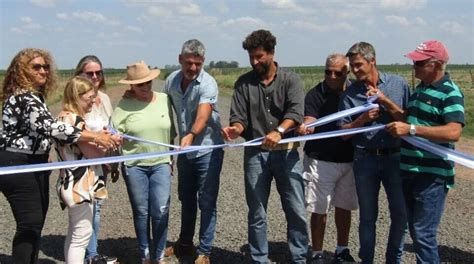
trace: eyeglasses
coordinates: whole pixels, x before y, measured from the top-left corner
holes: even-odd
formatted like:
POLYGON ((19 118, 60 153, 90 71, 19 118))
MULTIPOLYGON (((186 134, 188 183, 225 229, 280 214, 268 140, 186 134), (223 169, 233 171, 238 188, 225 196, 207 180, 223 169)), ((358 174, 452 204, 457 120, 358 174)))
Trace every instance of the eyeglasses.
POLYGON ((143 83, 135 84, 135 86, 139 87, 147 85, 152 83, 151 79, 150 81, 145 82, 143 83))
POLYGON ((342 77, 343 75, 348 73, 349 72, 340 71, 336 71, 326 70, 324 71, 326 76, 332 76, 333 72, 335 76, 338 77, 342 77))
POLYGON ((102 77, 103 73, 102 70, 98 71, 84 72, 82 73, 84 74, 89 78, 93 78, 94 76, 94 75, 98 78, 102 77))
POLYGON ((429 64, 430 63, 434 63, 438 62, 438 61, 430 59, 426 60, 420 61, 413 61, 413 66, 416 67, 423 67, 429 64))
POLYGON ((32 70, 33 69, 36 71, 40 71, 41 69, 41 68, 45 71, 49 71, 50 69, 50 64, 33 64, 32 66, 32 70))

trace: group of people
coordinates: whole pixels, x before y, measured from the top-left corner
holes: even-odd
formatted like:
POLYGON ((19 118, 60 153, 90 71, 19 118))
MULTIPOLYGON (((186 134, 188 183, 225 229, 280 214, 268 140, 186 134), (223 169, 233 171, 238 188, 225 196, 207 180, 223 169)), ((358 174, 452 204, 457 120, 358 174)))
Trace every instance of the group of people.
MULTIPOLYGON (((3 108, 3 132, 0 143, 0 166, 48 162, 48 154, 54 141, 59 160, 76 160, 105 156, 118 149, 122 155, 168 151, 177 135, 180 148, 216 145, 242 137, 246 140, 261 140, 261 145, 246 147, 244 153, 245 196, 248 208, 248 242, 252 263, 268 263, 267 206, 273 178, 279 193, 287 224, 287 238, 292 263, 324 263, 323 244, 328 211, 334 205, 337 240, 333 263, 355 262, 348 247, 352 211, 359 208, 359 256, 363 263, 373 263, 374 257, 379 192, 381 183, 387 195, 391 221, 385 256, 387 263, 401 263, 407 227, 412 238, 418 263, 438 263, 437 232, 448 190, 454 183, 454 163, 402 141, 402 136, 418 136, 450 148, 460 138, 464 121, 463 94, 445 71, 449 56, 446 48, 440 41, 426 41, 405 56, 414 62, 415 75, 421 82, 412 93, 403 77, 378 71, 374 46, 365 42, 356 43, 344 54, 332 54, 327 57, 324 79, 305 95, 301 81, 296 74, 283 68, 274 60, 276 39, 269 30, 255 30, 242 41, 253 69, 236 79, 231 105, 229 125, 222 128, 218 107, 218 87, 215 79, 204 70, 205 47, 198 39, 185 41, 179 55, 180 69, 168 75, 162 92, 152 91, 152 80, 159 76, 160 69, 152 69, 143 61, 127 65, 127 77, 118 82, 131 85, 114 110, 103 90, 105 81, 101 62, 96 56, 85 56, 78 64, 75 75, 65 86, 62 111, 57 118, 52 117, 45 104, 45 97, 57 87, 53 61, 49 53, 36 49, 24 49, 16 56, 7 70, 2 92, 3 108), (386 129, 347 136, 305 142, 303 161, 299 155, 299 143, 278 144, 282 139, 294 136, 384 124, 386 129), (377 108, 314 128, 308 124, 330 114, 365 104, 370 96, 376 96, 377 108), (109 121, 115 131, 163 144, 158 145, 143 141, 126 140, 108 130, 109 121), (311 213, 309 235, 306 211, 311 213), (356 80, 348 79, 351 70, 356 80), (312 249, 308 251, 309 236, 312 249)), ((124 162, 122 170, 132 208, 135 229, 142 263, 165 263, 166 256, 191 257, 196 264, 209 263, 216 229, 219 182, 224 153, 220 148, 201 149, 177 156, 178 193, 181 204, 181 228, 178 241, 167 248, 167 238, 173 158, 169 156, 124 162), (193 245, 198 208, 200 213, 199 242, 193 245)), ((64 250, 66 263, 112 263, 117 259, 97 253, 97 241, 102 203, 107 196, 106 181, 108 172, 115 181, 118 175, 116 166, 105 165, 62 169, 56 188, 63 208, 68 208, 69 224, 64 250)), ((10 204, 17 224, 12 250, 14 263, 37 263, 42 228, 48 207, 49 171, 0 176, 0 188, 10 204)))

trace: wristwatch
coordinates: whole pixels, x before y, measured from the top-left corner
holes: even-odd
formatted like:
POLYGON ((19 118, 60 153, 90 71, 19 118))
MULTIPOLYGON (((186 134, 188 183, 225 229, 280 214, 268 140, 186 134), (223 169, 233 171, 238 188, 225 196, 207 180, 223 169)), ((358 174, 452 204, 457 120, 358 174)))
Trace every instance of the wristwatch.
POLYGON ((284 132, 285 132, 285 128, 284 128, 280 126, 279 126, 273 130, 277 132, 281 135, 279 136, 283 136, 284 132))
POLYGON ((411 124, 409 129, 409 133, 411 136, 415 136, 416 134, 416 128, 414 124, 411 124))

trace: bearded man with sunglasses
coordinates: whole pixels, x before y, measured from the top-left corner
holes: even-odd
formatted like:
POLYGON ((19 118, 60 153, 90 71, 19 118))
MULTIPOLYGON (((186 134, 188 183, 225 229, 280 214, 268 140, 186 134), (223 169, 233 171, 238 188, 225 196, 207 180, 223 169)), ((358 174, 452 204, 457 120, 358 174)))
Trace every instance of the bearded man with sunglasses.
MULTIPOLYGON (((305 185, 305 197, 307 210, 311 213, 310 227, 312 239, 312 254, 311 258, 313 264, 325 263, 323 252, 323 245, 327 216, 331 206, 335 206, 335 220, 337 232, 337 245, 332 263, 355 262, 349 251, 348 245, 351 220, 351 211, 358 208, 356 189, 352 167, 353 155, 353 149, 351 143, 338 137, 319 140, 307 141, 304 148, 305 155, 303 160, 305 185)), ((331 54, 326 58, 325 78, 307 93, 305 99, 305 109, 304 124, 300 125, 297 130, 298 134, 303 135, 338 130, 337 124, 333 122, 316 128, 309 128, 304 125, 338 111, 338 106, 341 95, 352 82, 348 80, 349 66, 349 60, 342 54, 331 54)))
MULTIPOLYGON (((402 256, 407 224, 405 205, 400 174, 400 139, 391 136, 387 131, 381 130, 363 133, 345 137, 350 138, 354 149, 354 158, 353 167, 360 212, 359 235, 360 246, 359 255, 363 263, 373 263, 374 257, 376 237, 376 224, 378 216, 378 202, 380 187, 382 183, 388 201, 391 221, 385 257, 387 263, 400 263, 402 256)), ((353 128, 385 124, 395 121, 404 119, 403 110, 407 107, 409 95, 409 86, 403 77, 378 71, 376 64, 375 48, 370 44, 365 42, 360 42, 353 45, 345 55, 349 58, 351 69, 357 80, 344 93, 341 98, 339 109, 344 110, 365 104, 369 96, 374 95, 378 96, 377 102, 380 106, 362 114, 342 118, 340 125, 344 128, 353 128)))
MULTIPOLYGON (((449 58, 447 49, 441 42, 434 40, 422 42, 414 51, 404 55, 414 62, 415 77, 421 81, 410 98, 406 112, 406 120, 402 122, 394 122, 387 125, 387 130, 396 137, 405 136, 415 136, 422 137, 438 145, 454 149, 454 142, 458 141, 461 135, 464 124, 464 97, 458 86, 451 79, 445 68, 449 58)), ((448 190, 453 187, 455 171, 453 162, 416 147, 403 141, 401 152, 401 162, 400 166, 403 183, 403 188, 407 211, 409 229, 412 237, 416 255, 417 263, 440 263, 437 240, 437 229, 441 219, 448 190)))

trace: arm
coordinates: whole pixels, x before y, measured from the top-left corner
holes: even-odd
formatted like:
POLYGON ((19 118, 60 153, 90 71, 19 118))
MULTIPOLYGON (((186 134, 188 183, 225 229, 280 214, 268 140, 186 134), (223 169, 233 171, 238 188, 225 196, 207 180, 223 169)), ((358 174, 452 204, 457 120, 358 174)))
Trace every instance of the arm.
MULTIPOLYGON (((273 130, 272 129, 265 137, 262 143, 262 145, 268 148, 274 148, 282 138, 282 134, 277 131, 273 130)), ((298 124, 293 120, 291 119, 284 119, 282 123, 281 122, 279 126, 285 129, 285 133, 288 129, 295 127, 294 126, 298 124)))
POLYGON ((400 107, 386 96, 385 96, 383 92, 376 87, 369 85, 368 87, 367 96, 373 96, 377 94, 378 98, 376 102, 385 107, 395 121, 402 121, 406 120, 406 112, 400 107))
MULTIPOLYGON (((434 126, 432 127, 428 126, 416 125, 416 136, 422 137, 430 140, 442 142, 453 142, 458 141, 461 136, 462 130, 462 124, 455 122, 451 122, 447 124, 440 126, 434 126)), ((394 136, 400 137, 409 135, 410 124, 402 122, 392 122, 387 125, 386 128, 387 131, 394 136)))
POLYGON ((182 138, 180 146, 183 148, 184 147, 191 145, 196 136, 200 134, 205 128, 208 120, 211 115, 212 111, 212 105, 209 103, 201 103, 203 104, 199 104, 197 112, 196 119, 187 135, 182 138))
POLYGON ((300 135, 305 135, 314 133, 314 127, 309 128, 305 126, 307 125, 305 124, 311 123, 317 120, 315 117, 309 116, 305 116, 304 119, 303 123, 296 129, 296 133, 300 135))

